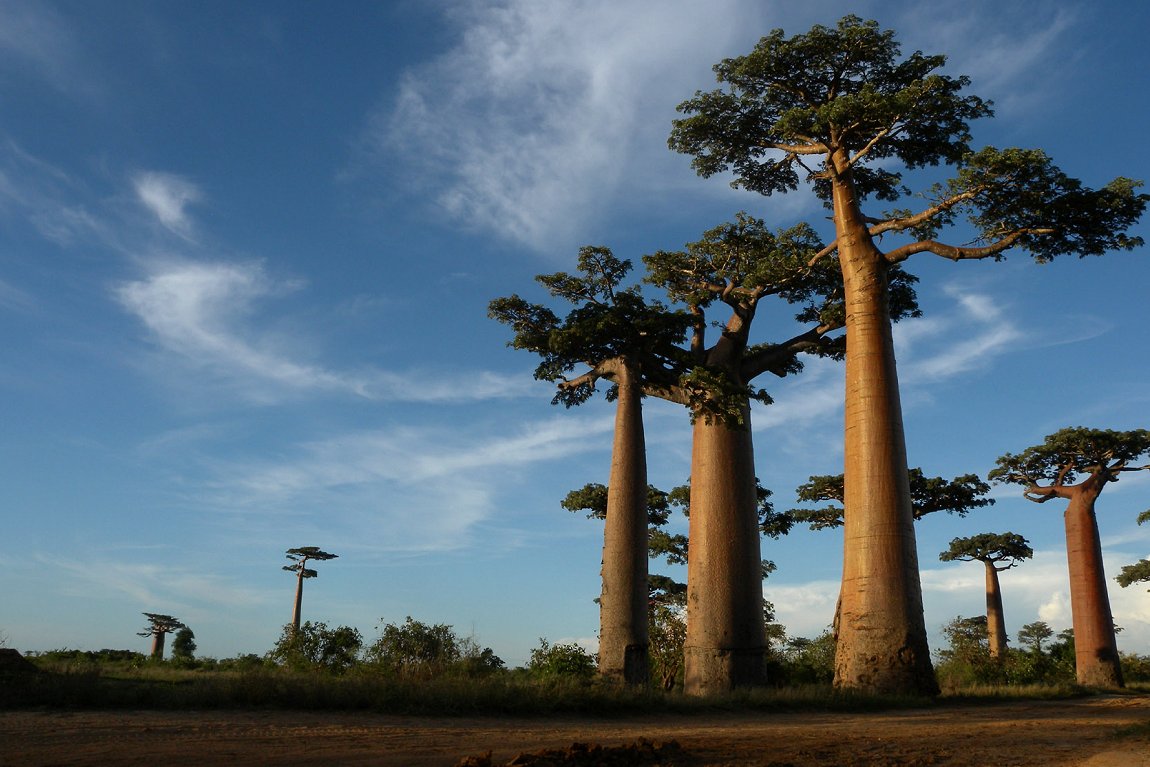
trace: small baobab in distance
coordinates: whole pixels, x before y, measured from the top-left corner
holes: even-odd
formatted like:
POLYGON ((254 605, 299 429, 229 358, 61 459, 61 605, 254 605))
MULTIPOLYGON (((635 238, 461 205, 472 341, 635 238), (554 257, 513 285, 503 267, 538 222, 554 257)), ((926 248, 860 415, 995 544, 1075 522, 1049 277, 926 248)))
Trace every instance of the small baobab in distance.
POLYGON ((297 573, 297 584, 292 621, 292 629, 293 635, 300 630, 303 584, 305 579, 318 577, 317 571, 306 566, 308 561, 327 561, 338 557, 338 555, 326 552, 314 546, 308 546, 286 550, 286 556, 293 564, 283 566, 283 570, 297 573))

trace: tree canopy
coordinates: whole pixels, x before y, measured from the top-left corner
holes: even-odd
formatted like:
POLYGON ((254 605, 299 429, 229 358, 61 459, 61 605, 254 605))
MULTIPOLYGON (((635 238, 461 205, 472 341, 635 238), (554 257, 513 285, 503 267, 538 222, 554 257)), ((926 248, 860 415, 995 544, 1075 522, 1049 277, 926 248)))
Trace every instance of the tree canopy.
POLYGON ((283 570, 297 573, 301 578, 313 578, 318 576, 318 571, 306 567, 307 561, 327 561, 338 557, 338 555, 326 552, 315 546, 307 546, 287 550, 286 557, 294 564, 282 566, 283 570))
POLYGON ((893 203, 911 195, 897 163, 910 170, 944 163, 959 168, 955 176, 926 190, 921 210, 893 209, 866 219, 872 237, 898 231, 913 240, 885 254, 893 264, 922 251, 953 259, 998 257, 1011 247, 1027 250, 1040 262, 1071 252, 1082 256, 1138 247, 1142 240, 1125 232, 1141 215, 1150 196, 1136 192, 1141 183, 1120 176, 1096 191, 1063 173, 1042 150, 971 148, 970 121, 993 114, 990 102, 963 92, 970 79, 941 74, 946 56, 916 52, 904 58, 891 30, 882 30, 877 23, 848 14, 833 29, 816 25, 808 33, 788 38, 778 28, 762 39, 748 56, 725 59, 713 68, 724 89, 697 93, 678 107, 687 117, 675 121, 669 141, 670 148, 693 156, 692 166, 705 178, 732 169, 735 185, 767 195, 796 190, 804 179, 826 203, 831 201, 831 181, 849 172, 859 203, 871 198, 893 203), (941 227, 953 224, 961 213, 978 234, 974 245, 950 246, 935 239, 941 227))
POLYGON ((1150 452, 1150 431, 1143 429, 1120 431, 1073 427, 1060 430, 1046 437, 1042 444, 1030 447, 1017 455, 1008 453, 997 459, 997 466, 988 475, 992 482, 1022 484, 1026 499, 1041 503, 1056 497, 1068 498, 1079 478, 1093 478, 1102 483, 1117 482, 1122 473, 1150 469, 1150 465, 1130 465, 1150 452))
POLYGON ((564 272, 536 276, 536 280, 554 297, 561 298, 575 307, 562 319, 548 306, 530 302, 516 294, 489 302, 488 316, 511 327, 515 334, 508 346, 533 352, 542 359, 534 371, 535 379, 559 383, 552 403, 574 406, 586 401, 594 392, 596 380, 609 374, 604 364, 625 356, 636 362, 646 383, 666 385, 675 383, 679 372, 680 344, 692 319, 684 313, 669 310, 660 303, 645 299, 637 285, 622 286, 632 267, 631 261, 617 258, 608 247, 584 246, 578 253, 578 275, 564 272), (580 365, 589 369, 570 379, 569 374, 580 365))
POLYGON ((148 625, 143 632, 137 632, 138 636, 144 637, 161 635, 185 628, 185 624, 178 619, 170 615, 144 612, 143 614, 148 620, 148 625))
POLYGON ((1010 532, 1004 533, 982 533, 967 537, 957 537, 952 540, 947 550, 939 554, 940 561, 978 561, 990 564, 1000 571, 1014 567, 1022 561, 1033 557, 1033 550, 1023 536, 1010 532))
MULTIPOLYGON (((960 475, 949 481, 941 477, 926 477, 921 468, 913 468, 908 471, 912 500, 913 517, 917 520, 931 513, 942 511, 964 517, 973 509, 993 505, 995 501, 985 495, 991 487, 974 474, 960 475)), ((804 523, 814 530, 841 527, 843 522, 844 475, 812 475, 807 482, 797 488, 797 497, 800 502, 816 503, 830 501, 836 504, 816 509, 794 509, 789 512, 796 523, 804 523)))

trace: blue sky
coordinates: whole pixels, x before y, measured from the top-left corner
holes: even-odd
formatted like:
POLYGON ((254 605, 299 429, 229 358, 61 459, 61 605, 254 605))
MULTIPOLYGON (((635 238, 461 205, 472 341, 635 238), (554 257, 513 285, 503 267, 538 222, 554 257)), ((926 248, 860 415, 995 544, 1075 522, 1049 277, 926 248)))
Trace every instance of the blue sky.
MULTIPOLYGON (((779 227, 804 219, 826 229, 825 211, 804 193, 768 199, 697 177, 665 144, 676 104, 713 84, 712 63, 747 51, 775 26, 795 34, 853 11, 898 31, 905 49, 949 54, 948 71, 972 76, 972 92, 994 100, 998 117, 974 125, 975 143, 1042 147, 1087 184, 1150 176, 1144 152, 1150 7, 1141 2, 971 2, 960 8, 915 2, 805 2, 800 9, 752 0, 417 2, 84 3, 0 0, 0 545, 0 635, 11 648, 146 648, 141 611, 176 614, 194 629, 201 654, 219 657, 269 650, 291 613, 294 580, 280 569, 285 549, 313 544, 338 554, 305 589, 304 618, 358 627, 370 642, 381 620, 445 622, 518 665, 540 638, 595 644, 601 525, 558 507, 566 490, 607 478, 612 409, 600 400, 570 412, 550 405, 550 387, 532 381, 533 357, 506 348, 508 330, 485 317, 488 300, 515 292, 543 301, 533 275, 571 268, 580 244, 606 245, 626 259, 680 246, 743 209, 779 227)), ((1037 266, 1018 253, 1001 263, 951 263, 923 254, 910 261, 925 315, 896 329, 910 461, 931 475, 986 474, 1001 453, 1021 450, 1062 427, 1146 428, 1149 264, 1142 250, 1037 266)), ((1057 630, 1070 625, 1060 509, 1025 502, 1015 488, 996 488, 997 505, 962 520, 936 515, 917 526, 928 626, 983 611, 981 564, 939 564, 936 556, 954 536, 1010 529, 1030 539, 1037 557, 1002 577, 1009 633, 1041 617, 1057 630)), ((764 382, 777 403, 754 413, 758 474, 784 508, 809 474, 841 472, 842 367, 818 361, 798 377, 764 382)), ((791 635, 814 636, 831 621, 841 564, 841 536, 800 530, 763 548, 779 566, 764 587, 791 635)), ((1134 521, 1150 504, 1150 471, 1108 488, 1098 507, 1108 573, 1150 554, 1150 528, 1134 521)), ((650 479, 668 488, 689 474, 689 424, 684 410, 656 401, 647 408, 650 479)), ((1121 649, 1150 653, 1150 594, 1112 586, 1121 649)), ((765 311, 758 321, 761 341, 790 334, 786 311, 765 311)))

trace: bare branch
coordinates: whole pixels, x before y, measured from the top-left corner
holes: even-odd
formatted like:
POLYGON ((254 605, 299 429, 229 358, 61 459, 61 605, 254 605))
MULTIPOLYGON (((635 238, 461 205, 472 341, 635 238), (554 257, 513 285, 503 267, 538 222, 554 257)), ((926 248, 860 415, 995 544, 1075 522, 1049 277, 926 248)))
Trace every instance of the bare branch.
POLYGON ((995 256, 1008 249, 1023 236, 1029 234, 1047 234, 1055 231, 1050 229, 1023 229, 1010 233, 996 242, 984 247, 957 247, 931 240, 927 240, 909 244, 889 252, 885 259, 890 263, 900 263, 916 253, 929 252, 954 261, 965 260, 975 260, 995 256))

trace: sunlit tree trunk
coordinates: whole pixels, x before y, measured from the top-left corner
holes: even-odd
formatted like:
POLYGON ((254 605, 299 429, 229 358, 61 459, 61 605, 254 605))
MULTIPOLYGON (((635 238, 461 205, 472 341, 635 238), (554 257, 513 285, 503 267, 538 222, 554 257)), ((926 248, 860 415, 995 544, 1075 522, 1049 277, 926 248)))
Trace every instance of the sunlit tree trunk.
POLYGON ((984 561, 985 569, 986 603, 986 611, 989 652, 992 658, 1005 659, 1008 639, 1004 621, 1003 606, 998 571, 993 561, 984 561))
POLYGON ((936 694, 938 689, 929 657, 923 611, 901 409, 887 298, 887 264, 870 240, 848 172, 840 156, 840 176, 833 186, 839 257, 845 283, 847 348, 846 355, 844 498, 844 562, 836 659, 835 686, 887 693, 936 694))
POLYGON ((297 584, 297 588, 294 605, 292 624, 293 636, 297 635, 300 629, 301 621, 301 612, 304 578, 305 570, 304 563, 300 563, 299 568, 297 584))
POLYGON ((649 647, 647 609, 648 539, 646 459, 640 386, 635 372, 620 361, 613 381, 619 386, 604 535, 600 621, 599 671, 602 675, 636 685, 646 685, 649 673, 649 647))
POLYGON ((744 405, 745 427, 730 427, 717 418, 709 424, 701 414, 695 421, 693 432, 689 535, 687 629, 684 653, 684 687, 687 694, 706 695, 725 692, 737 687, 760 684, 765 680, 764 663, 765 641, 762 602, 762 577, 752 440, 749 425, 749 405, 744 405))
POLYGON ((166 632, 160 631, 156 631, 153 635, 153 639, 150 657, 155 660, 162 660, 164 655, 166 632))
POLYGON ((1074 489, 1064 516, 1066 536, 1073 626, 1076 655, 1076 673, 1078 683, 1086 686, 1115 688, 1124 686, 1108 595, 1094 505, 1102 485, 1095 479, 1083 483, 1074 489))

